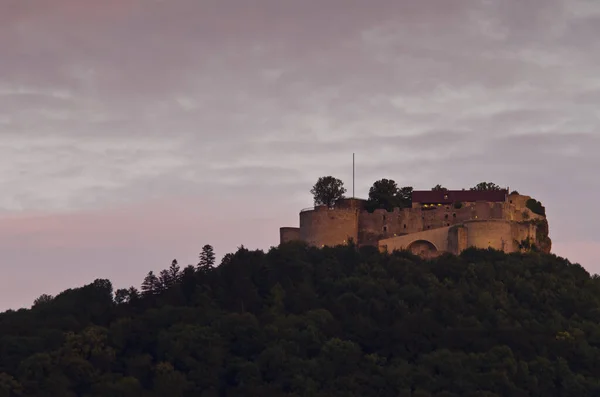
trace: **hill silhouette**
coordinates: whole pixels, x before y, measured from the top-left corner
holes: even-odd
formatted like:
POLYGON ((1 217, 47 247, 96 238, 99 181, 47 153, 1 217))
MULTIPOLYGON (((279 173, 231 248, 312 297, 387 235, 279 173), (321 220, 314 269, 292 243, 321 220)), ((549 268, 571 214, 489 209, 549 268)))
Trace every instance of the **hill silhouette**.
POLYGON ((241 248, 225 257, 219 266, 213 267, 212 247, 205 245, 199 265, 180 269, 176 261, 158 275, 149 272, 140 289, 114 291, 109 280, 97 280, 84 287, 68 290, 55 297, 40 296, 31 309, 0 313, 0 397, 9 396, 125 396, 314 396, 318 397, 377 396, 435 397, 468 396, 600 396, 600 279, 562 258, 543 253, 507 254, 491 250, 468 249, 459 256, 445 255, 428 261, 404 252, 380 253, 372 248, 341 247, 318 249, 290 242, 265 252, 241 248))

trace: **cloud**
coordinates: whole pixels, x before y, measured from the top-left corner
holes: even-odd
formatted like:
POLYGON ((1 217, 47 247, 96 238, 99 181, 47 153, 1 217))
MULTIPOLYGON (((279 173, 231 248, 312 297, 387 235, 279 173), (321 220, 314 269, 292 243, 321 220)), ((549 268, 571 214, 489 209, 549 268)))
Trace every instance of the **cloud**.
MULTIPOLYGON (((2 217, 40 213, 61 218, 73 214, 107 213, 137 206, 167 218, 168 205, 149 205, 158 202, 180 203, 179 211, 193 213, 207 202, 220 217, 202 223, 203 232, 221 224, 233 225, 214 242, 228 247, 256 233, 258 219, 272 219, 272 225, 297 225, 297 210, 311 204, 310 188, 319 175, 334 175, 351 184, 351 154, 356 152, 356 192, 364 197, 373 181, 385 177, 422 189, 439 184, 460 189, 487 179, 537 197, 546 205, 556 249, 578 243, 595 244, 600 238, 589 212, 590 206, 600 195, 600 185, 594 171, 598 169, 600 82, 596 72, 600 63, 600 4, 595 0, 469 1, 340 0, 291 2, 264 0, 252 4, 229 0, 115 1, 57 0, 50 3, 9 0, 0 4, 0 183, 0 213, 2 217)), ((119 252, 130 259, 146 257, 138 244, 119 252)), ((72 250, 108 236, 83 233, 88 241, 73 240, 72 250)), ((255 241, 261 248, 278 242, 276 230, 255 241)), ((108 262, 119 261, 111 251, 103 252, 93 252, 108 262)), ((185 249, 173 241, 164 241, 165 251, 185 249)), ((46 260, 53 264, 67 259, 55 253, 46 260)), ((13 257, 23 267, 35 257, 13 257)), ((130 218, 111 218, 118 229, 130 218)), ((52 241, 50 228, 36 238, 52 241)), ((597 266, 584 257, 584 266, 597 266)))

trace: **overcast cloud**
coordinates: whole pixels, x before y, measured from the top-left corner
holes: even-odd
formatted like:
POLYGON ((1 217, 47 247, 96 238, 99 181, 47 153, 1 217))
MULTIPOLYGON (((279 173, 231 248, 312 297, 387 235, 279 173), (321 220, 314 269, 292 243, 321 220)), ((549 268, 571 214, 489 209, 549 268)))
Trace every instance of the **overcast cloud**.
POLYGON ((0 224, 0 309, 27 306, 41 293, 54 293, 101 278, 110 278, 117 287, 138 286, 147 271, 165 269, 175 257, 184 265, 195 261, 202 244, 212 243, 220 256, 241 246, 266 249, 278 243, 278 226, 297 226, 299 209, 311 206, 310 187, 319 176, 332 174, 343 179, 350 191, 352 151, 357 156, 357 195, 365 197, 372 182, 384 177, 425 190, 439 183, 450 188, 469 187, 485 179, 536 197, 546 205, 555 252, 585 266, 591 273, 599 272, 600 235, 595 206, 600 197, 600 39, 600 3, 596 0, 330 0, 245 2, 240 0, 3 0, 0 4, 0 224))

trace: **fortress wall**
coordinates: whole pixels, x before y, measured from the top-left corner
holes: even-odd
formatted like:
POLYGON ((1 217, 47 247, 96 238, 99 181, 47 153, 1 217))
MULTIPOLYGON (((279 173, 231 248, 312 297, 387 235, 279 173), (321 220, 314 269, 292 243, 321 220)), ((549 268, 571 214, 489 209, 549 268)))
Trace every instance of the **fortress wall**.
POLYGON ((504 203, 491 203, 491 209, 490 211, 491 219, 505 219, 504 203))
POLYGON ((361 245, 376 245, 378 240, 430 230, 452 226, 473 220, 504 219, 505 215, 505 203, 478 202, 476 203, 464 203, 460 209, 456 209, 453 205, 447 205, 426 209, 419 208, 395 209, 392 213, 382 209, 369 213, 363 210, 359 216, 359 229, 358 238, 361 245))
POLYGON ((530 196, 520 195, 509 195, 508 198, 508 203, 513 205, 516 211, 527 209, 526 208, 526 202, 531 198, 530 196))
POLYGON ((353 198, 343 198, 345 199, 340 199, 335 203, 335 207, 338 209, 356 209, 363 210, 365 205, 365 200, 353 198))
POLYGON ((450 228, 448 232, 448 252, 457 255, 461 252, 468 247, 468 232, 466 227, 462 225, 458 225, 450 228))
POLYGON ((507 252, 514 252, 513 233, 511 222, 503 220, 492 220, 480 221, 474 221, 466 222, 464 225, 467 231, 467 246, 485 249, 489 248, 489 247, 507 252))
POLYGON ((492 216, 490 203, 486 202, 476 202, 473 206, 475 214, 475 219, 481 220, 485 220, 492 219, 492 216))
POLYGON ((531 238, 537 244, 536 234, 537 228, 535 224, 524 222, 520 223, 514 222, 512 225, 512 233, 513 241, 516 241, 517 246, 521 241, 531 238))
POLYGON ((351 237, 356 243, 358 240, 358 211, 350 209, 328 209, 327 207, 321 206, 309 211, 300 212, 300 238, 309 244, 320 247, 325 245, 328 246, 333 246, 347 243, 351 237))
POLYGON ((526 206, 527 201, 532 198, 530 196, 518 195, 510 195, 508 198, 508 203, 505 204, 506 219, 513 220, 518 222, 536 219, 540 220, 545 219, 545 217, 534 213, 529 209, 526 206), (524 212, 527 215, 523 216, 524 212))
POLYGON ((409 249, 413 243, 421 241, 429 242, 434 245, 437 251, 448 251, 448 237, 449 227, 445 227, 443 228, 433 229, 402 236, 394 237, 382 240, 379 241, 379 247, 382 251, 386 250, 389 252, 396 250, 402 250, 409 249))
POLYGON ((359 216, 359 243, 364 244, 377 245, 377 241, 385 238, 417 232, 422 230, 422 221, 420 215, 420 210, 394 208, 394 211, 389 212, 382 209, 376 210, 372 213, 365 211, 361 212, 359 216))
POLYGON ((280 244, 286 243, 287 242, 301 240, 300 233, 300 228, 294 227, 281 227, 280 230, 280 244))
POLYGON ((436 229, 436 228, 445 227, 452 223, 452 213, 449 206, 440 206, 434 209, 425 209, 421 210, 421 215, 423 222, 423 230, 436 229), (446 220, 446 214, 449 217, 446 220))
POLYGON ((432 229, 440 227, 446 227, 464 223, 473 220, 504 219, 505 213, 504 203, 478 202, 474 203, 463 203, 463 207, 456 209, 453 205, 447 206, 441 206, 434 209, 426 209, 422 210, 422 217, 424 230, 432 229))

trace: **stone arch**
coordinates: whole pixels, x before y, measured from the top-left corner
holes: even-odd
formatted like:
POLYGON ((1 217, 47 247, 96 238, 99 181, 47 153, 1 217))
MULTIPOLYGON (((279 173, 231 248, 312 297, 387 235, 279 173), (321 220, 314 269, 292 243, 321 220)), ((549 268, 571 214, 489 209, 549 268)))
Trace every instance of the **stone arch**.
POLYGON ((437 247, 431 242, 423 239, 419 239, 414 241, 408 245, 407 250, 416 255, 424 257, 431 257, 437 255, 438 251, 437 247))

